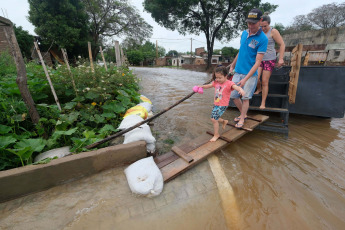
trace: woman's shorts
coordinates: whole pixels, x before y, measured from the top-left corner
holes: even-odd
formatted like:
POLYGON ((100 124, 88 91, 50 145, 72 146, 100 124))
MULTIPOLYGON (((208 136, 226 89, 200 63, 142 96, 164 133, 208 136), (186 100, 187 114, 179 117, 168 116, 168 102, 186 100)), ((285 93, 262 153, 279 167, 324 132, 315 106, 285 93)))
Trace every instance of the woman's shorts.
POLYGON ((260 67, 264 68, 262 69, 264 70, 272 72, 274 70, 275 64, 276 61, 274 60, 271 60, 267 61, 262 61, 260 65, 260 67))
POLYGON ((228 106, 218 106, 214 105, 211 115, 211 119, 212 118, 216 120, 218 120, 223 114, 226 111, 227 107, 228 106))

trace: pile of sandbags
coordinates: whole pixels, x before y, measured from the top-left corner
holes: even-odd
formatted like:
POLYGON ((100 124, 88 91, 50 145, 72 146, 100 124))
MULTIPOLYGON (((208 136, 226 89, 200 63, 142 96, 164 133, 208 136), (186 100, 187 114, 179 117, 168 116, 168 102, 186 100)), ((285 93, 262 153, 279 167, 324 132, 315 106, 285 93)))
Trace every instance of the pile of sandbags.
MULTIPOLYGON (((141 94, 140 98, 142 102, 135 106, 127 110, 122 121, 117 129, 123 130, 131 127, 139 123, 152 116, 152 102, 148 98, 141 94)), ((146 123, 124 134, 124 144, 142 140, 148 144, 146 145, 148 153, 153 153, 155 150, 155 139, 152 134, 150 127, 146 123)))

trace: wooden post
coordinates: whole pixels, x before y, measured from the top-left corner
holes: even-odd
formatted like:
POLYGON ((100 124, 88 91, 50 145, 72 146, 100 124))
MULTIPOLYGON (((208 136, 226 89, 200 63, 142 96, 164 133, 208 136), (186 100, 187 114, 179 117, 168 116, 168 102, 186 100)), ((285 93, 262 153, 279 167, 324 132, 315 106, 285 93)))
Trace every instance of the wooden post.
POLYGON ((94 72, 93 60, 92 55, 91 46, 91 42, 88 42, 88 48, 89 54, 90 64, 92 72, 94 72))
POLYGON ((121 61, 123 65, 125 64, 125 60, 123 50, 121 46, 120 47, 121 61))
POLYGON ((307 66, 308 65, 309 57, 309 53, 307 50, 307 52, 304 59, 303 66, 307 66))
POLYGON ((119 43, 118 41, 115 41, 115 51, 116 59, 117 67, 121 67, 122 65, 120 54, 119 43))
POLYGON ((27 79, 26 68, 16 37, 12 26, 12 22, 7 19, 0 17, 0 21, 6 25, 3 27, 4 33, 9 45, 10 51, 11 52, 15 62, 17 71, 17 77, 16 82, 18 86, 20 92, 31 119, 34 124, 38 124, 40 117, 36 108, 35 103, 31 95, 27 85, 27 79))
POLYGON ((73 87, 77 97, 78 95, 75 83, 70 67, 69 62, 67 57, 67 53, 65 49, 61 48, 62 53, 63 55, 64 61, 67 66, 67 68, 69 71, 70 76, 72 81, 73 87))
POLYGON ((55 90, 52 83, 48 72, 42 56, 39 48, 37 42, 34 42, 35 47, 37 51, 39 57, 45 73, 53 94, 54 98, 59 109, 61 112, 61 107, 59 101, 55 92, 55 90))
POLYGON ((103 53, 102 46, 100 46, 100 50, 102 58, 106 71, 108 71, 107 66, 107 64, 104 57, 103 53))
POLYGON ((289 89, 288 93, 289 95, 289 103, 294 105, 296 96, 298 83, 299 75, 301 64, 301 60, 302 56, 303 46, 302 44, 298 44, 293 50, 292 53, 294 54, 291 60, 291 70, 289 76, 290 74, 289 89))

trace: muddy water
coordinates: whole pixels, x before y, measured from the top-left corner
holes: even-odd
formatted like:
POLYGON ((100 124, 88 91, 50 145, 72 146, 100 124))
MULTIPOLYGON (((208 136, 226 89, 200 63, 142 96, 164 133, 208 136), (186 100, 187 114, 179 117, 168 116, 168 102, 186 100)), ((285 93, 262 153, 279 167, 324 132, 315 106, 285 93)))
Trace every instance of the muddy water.
MULTIPOLYGON (((330 119, 292 115, 289 121, 290 132, 288 138, 283 135, 256 130, 244 136, 217 154, 218 158, 233 191, 232 200, 237 204, 233 211, 238 217, 238 221, 233 227, 244 229, 345 229, 345 119, 330 119)), ((222 208, 222 202, 207 160, 198 166, 166 184, 162 195, 154 199, 140 198, 128 195, 129 189, 121 168, 106 171, 84 179, 11 201, 0 204, 0 229, 220 229, 226 229, 226 214, 222 208)), ((152 131, 157 140, 157 148, 162 155, 173 145, 193 139, 208 130, 212 130, 212 125, 209 118, 212 107, 213 90, 209 89, 202 95, 197 94, 153 121, 152 131)), ((193 86, 208 81, 210 77, 208 74, 182 70, 159 68, 133 68, 134 73, 141 78, 141 93, 152 100, 154 113, 161 111, 189 94, 193 86)), ((239 113, 232 108, 224 113, 224 118, 232 119, 239 113)))
MULTIPOLYGON (((290 132, 287 139, 286 136, 258 130, 246 135, 217 154, 220 160, 227 177, 234 191, 242 225, 240 229, 345 229, 345 119, 329 119, 307 116, 291 115, 289 124, 290 132)), ((169 138, 177 142, 186 141, 212 128, 209 118, 212 105, 212 90, 208 90, 204 95, 196 95, 157 120, 153 129, 162 132, 160 143, 164 143, 164 138, 169 138)), ((207 74, 182 70, 156 69, 149 69, 135 68, 135 73, 142 77, 143 93, 153 100, 156 110, 160 110, 178 100, 188 93, 193 86, 207 81, 209 77, 207 74)), ((235 110, 228 110, 224 117, 232 118, 239 113, 235 110)))

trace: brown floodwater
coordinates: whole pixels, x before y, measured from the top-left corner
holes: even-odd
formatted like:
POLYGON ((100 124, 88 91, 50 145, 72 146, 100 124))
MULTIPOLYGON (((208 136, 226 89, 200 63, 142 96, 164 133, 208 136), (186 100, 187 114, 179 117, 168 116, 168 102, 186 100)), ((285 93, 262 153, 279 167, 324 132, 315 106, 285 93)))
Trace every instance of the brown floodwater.
MULTIPOLYGON (((11 201, 0 204, 0 229, 227 229, 226 220, 228 215, 236 215, 236 222, 230 229, 345 229, 345 119, 326 118, 298 115, 290 115, 288 136, 280 134, 257 130, 245 135, 216 154, 231 189, 231 201, 237 204, 225 213, 223 203, 207 160, 165 185, 163 193, 155 199, 141 198, 132 195, 128 198, 128 187, 121 168, 106 171, 84 179, 11 201), (180 198, 169 203, 170 191, 180 198), (190 189, 192 184, 199 189, 194 194, 190 189), (142 202, 140 206, 135 206, 137 202, 142 202), (125 211, 126 204, 129 211, 125 211)), ((161 155, 168 151, 172 145, 187 142, 212 129, 212 124, 209 117, 212 107, 213 89, 204 90, 204 95, 196 94, 168 112, 153 121, 152 131, 157 140, 156 146, 161 155)), ((210 79, 210 74, 185 70, 164 68, 141 68, 137 67, 132 70, 140 78, 141 93, 152 101, 154 114, 170 106, 191 92, 192 86, 202 84, 210 79)), ((232 108, 226 111, 222 118, 233 119, 239 112, 232 108)))

